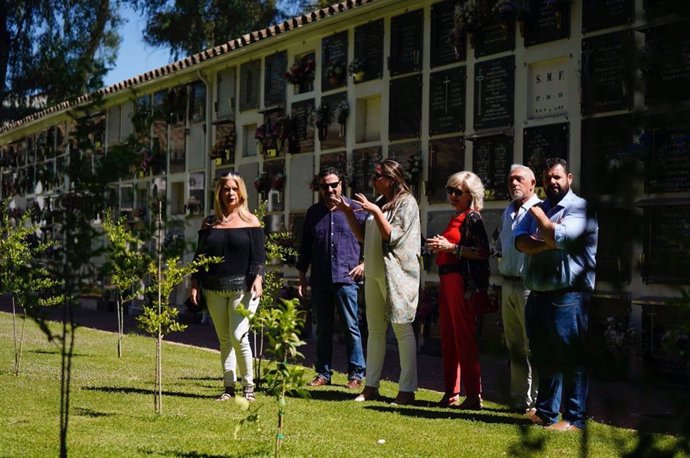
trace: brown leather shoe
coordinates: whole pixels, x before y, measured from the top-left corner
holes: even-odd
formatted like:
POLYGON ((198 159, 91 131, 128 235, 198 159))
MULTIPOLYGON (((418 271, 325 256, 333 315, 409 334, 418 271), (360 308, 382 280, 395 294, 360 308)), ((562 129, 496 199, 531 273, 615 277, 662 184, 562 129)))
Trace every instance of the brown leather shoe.
POLYGON ((544 420, 539 417, 536 412, 536 409, 532 410, 533 409, 529 409, 525 414, 525 416, 533 423, 531 424, 543 426, 544 424, 544 420))
POLYGON ((355 402, 362 402, 366 401, 375 400, 378 396, 378 389, 370 386, 365 386, 362 392, 355 398, 355 402))
POLYGON ((464 401, 457 406, 458 409, 465 410, 481 410, 483 406, 482 405, 482 400, 480 395, 475 395, 473 396, 467 396, 464 401))
POLYGON ((574 431, 578 431, 582 430, 578 427, 565 420, 562 420, 558 422, 546 427, 547 430, 557 431, 561 432, 574 431))
POLYGON ((345 385, 346 388, 354 390, 360 388, 362 384, 362 380, 360 379, 350 379, 345 385))
POLYGON ((308 386, 313 387, 326 386, 331 384, 331 381, 327 379, 320 375, 316 375, 316 376, 312 381, 307 384, 308 386))
POLYGON ((409 405, 413 403, 415 399, 415 392, 404 392, 400 391, 393 402, 391 402, 390 406, 402 406, 409 405))

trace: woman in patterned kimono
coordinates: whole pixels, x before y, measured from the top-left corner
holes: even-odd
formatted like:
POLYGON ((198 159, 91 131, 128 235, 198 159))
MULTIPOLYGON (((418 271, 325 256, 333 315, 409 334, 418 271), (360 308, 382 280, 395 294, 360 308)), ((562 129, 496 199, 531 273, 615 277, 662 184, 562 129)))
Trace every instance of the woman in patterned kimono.
POLYGON ((417 385, 416 344, 412 326, 418 303, 420 275, 420 222, 418 205, 405 181, 403 168, 394 160, 387 159, 377 164, 371 180, 376 192, 380 197, 371 203, 363 194, 355 194, 354 198, 369 215, 363 231, 354 214, 354 210, 343 201, 338 204, 339 209, 345 212, 352 230, 358 239, 364 242, 366 315, 368 324, 367 363, 365 388, 355 400, 359 402, 376 399, 386 351, 386 335, 389 323, 393 328, 398 344, 401 369, 398 394, 392 405, 406 405, 413 402, 417 385))

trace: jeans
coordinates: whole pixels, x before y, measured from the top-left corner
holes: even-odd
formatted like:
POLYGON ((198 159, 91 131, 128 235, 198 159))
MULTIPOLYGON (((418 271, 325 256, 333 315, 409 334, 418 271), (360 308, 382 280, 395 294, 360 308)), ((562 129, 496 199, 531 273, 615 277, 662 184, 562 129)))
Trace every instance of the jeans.
POLYGON ((584 363, 586 355, 585 342, 588 326, 589 305, 591 297, 590 293, 566 291, 531 292, 526 305, 526 322, 532 361, 539 375, 539 386, 536 404, 537 414, 547 425, 557 421, 562 402, 562 418, 579 428, 584 427, 586 402, 589 388, 589 382, 584 363))
POLYGON ((316 372, 326 380, 330 380, 332 372, 332 355, 334 324, 334 306, 337 305, 339 314, 342 319, 346 343, 346 352, 348 360, 348 379, 363 380, 365 373, 365 361, 363 353, 362 339, 359 326, 357 296, 358 292, 358 286, 354 284, 334 284, 330 290, 318 290, 312 289, 311 302, 316 317, 317 335, 317 351, 316 372))

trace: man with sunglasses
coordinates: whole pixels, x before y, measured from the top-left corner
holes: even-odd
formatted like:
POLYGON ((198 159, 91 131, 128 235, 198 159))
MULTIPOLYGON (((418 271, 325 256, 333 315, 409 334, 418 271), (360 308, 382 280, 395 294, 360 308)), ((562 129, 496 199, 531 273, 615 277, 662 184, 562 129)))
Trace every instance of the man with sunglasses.
MULTIPOLYGON (((342 179, 338 170, 328 166, 318 174, 318 182, 320 201, 309 208, 304 222, 298 260, 296 266, 299 272, 298 296, 305 297, 307 288, 307 272, 310 268, 311 304, 316 317, 317 351, 316 376, 308 385, 314 387, 331 384, 332 362, 332 345, 334 326, 334 309, 336 305, 343 323, 348 361, 348 381, 345 387, 355 390, 360 388, 365 374, 365 363, 358 314, 358 282, 363 278, 363 266, 360 262, 361 256, 361 246, 354 235, 343 212, 337 211, 336 203, 342 199, 357 209, 359 205, 342 195, 342 179)), ((367 212, 355 212, 362 225, 367 212)))

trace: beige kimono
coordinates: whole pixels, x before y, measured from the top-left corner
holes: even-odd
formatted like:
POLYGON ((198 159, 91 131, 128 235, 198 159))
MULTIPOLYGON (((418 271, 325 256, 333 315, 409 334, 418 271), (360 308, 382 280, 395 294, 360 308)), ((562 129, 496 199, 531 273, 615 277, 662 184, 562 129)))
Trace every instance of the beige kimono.
POLYGON ((408 194, 401 198, 394 208, 384 213, 392 228, 390 242, 383 242, 383 250, 386 284, 388 293, 386 304, 386 319, 393 323, 411 323, 415 318, 419 296, 421 257, 421 235, 419 209, 415 199, 412 195, 408 194))

